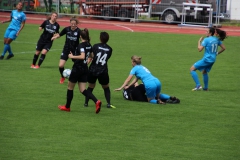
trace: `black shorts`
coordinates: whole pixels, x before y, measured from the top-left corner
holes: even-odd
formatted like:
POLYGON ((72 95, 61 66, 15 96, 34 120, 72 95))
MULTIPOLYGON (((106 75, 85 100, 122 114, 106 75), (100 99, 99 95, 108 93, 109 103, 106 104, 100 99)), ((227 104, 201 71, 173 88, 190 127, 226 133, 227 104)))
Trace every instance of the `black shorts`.
POLYGON ((36 49, 38 51, 43 51, 41 50, 46 49, 48 52, 51 48, 53 43, 51 42, 42 42, 40 39, 37 44, 36 49))
POLYGON ((83 71, 75 68, 72 68, 71 75, 70 73, 69 81, 73 83, 80 82, 87 83, 88 72, 87 71, 83 71))
POLYGON ((61 59, 67 61, 68 59, 68 54, 62 52, 60 58, 61 59))
POLYGON ((105 85, 109 84, 109 77, 108 73, 103 73, 97 76, 95 76, 90 73, 88 75, 88 83, 92 83, 92 84, 96 83, 96 80, 98 80, 98 81, 101 85, 105 85))
POLYGON ((147 97, 145 93, 145 88, 143 84, 138 85, 137 87, 131 86, 127 89, 125 90, 124 88, 123 92, 123 96, 125 99, 135 101, 148 102, 148 101, 147 97))

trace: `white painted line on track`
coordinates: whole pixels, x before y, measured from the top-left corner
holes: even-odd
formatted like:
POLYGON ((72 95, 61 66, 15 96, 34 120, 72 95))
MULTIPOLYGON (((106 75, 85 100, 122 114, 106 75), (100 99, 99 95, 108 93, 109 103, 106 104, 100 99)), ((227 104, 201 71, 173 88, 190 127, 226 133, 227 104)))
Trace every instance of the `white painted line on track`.
POLYGON ((133 32, 135 31, 131 29, 131 28, 119 25, 114 25, 116 26, 124 28, 131 31, 132 32, 133 32))

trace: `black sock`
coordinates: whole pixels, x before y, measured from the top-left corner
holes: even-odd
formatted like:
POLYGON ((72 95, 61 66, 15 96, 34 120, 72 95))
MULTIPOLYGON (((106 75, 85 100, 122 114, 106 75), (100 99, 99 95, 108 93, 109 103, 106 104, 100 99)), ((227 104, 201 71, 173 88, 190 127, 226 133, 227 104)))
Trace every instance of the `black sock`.
POLYGON ((95 104, 97 101, 98 101, 96 97, 89 91, 85 89, 82 93, 85 97, 88 97, 94 101, 95 104))
POLYGON ((105 88, 104 87, 104 92, 107 103, 110 104, 110 91, 109 87, 105 88))
MULTIPOLYGON (((85 104, 88 104, 89 100, 89 97, 87 96, 85 96, 85 104)), ((91 93, 92 93, 94 88, 92 88, 88 87, 87 90, 88 91, 91 93)))
POLYGON ((67 93, 67 99, 66 108, 70 108, 71 102, 73 98, 73 90, 69 90, 68 88, 67 93))
POLYGON ((63 68, 59 67, 59 71, 61 75, 62 78, 64 78, 63 74, 64 68, 63 66, 63 68))
POLYGON ((33 60, 32 64, 35 65, 38 59, 39 55, 34 54, 33 60))
POLYGON ((45 54, 41 54, 41 56, 38 63, 38 66, 40 66, 44 60, 46 56, 45 54))

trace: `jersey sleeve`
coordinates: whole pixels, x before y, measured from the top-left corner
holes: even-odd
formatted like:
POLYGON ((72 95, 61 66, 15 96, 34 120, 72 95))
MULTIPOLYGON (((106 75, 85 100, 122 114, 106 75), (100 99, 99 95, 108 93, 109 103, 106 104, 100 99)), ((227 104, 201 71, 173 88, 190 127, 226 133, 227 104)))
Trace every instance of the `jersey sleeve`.
POLYGON ((204 47, 206 47, 207 41, 206 37, 202 42, 201 45, 204 47))
POLYGON ((22 23, 23 22, 25 22, 27 18, 26 19, 26 15, 23 13, 22 23))
POLYGON ((41 28, 45 28, 46 22, 45 20, 40 26, 41 28))
POLYGON ((57 23, 56 33, 59 33, 60 27, 61 26, 57 23))
POLYGON ((130 75, 135 75, 135 71, 136 73, 135 68, 136 67, 133 67, 130 72, 130 75))
POLYGON ((59 35, 62 36, 66 34, 67 32, 67 27, 65 27, 60 33, 59 35))
POLYGON ((112 51, 113 51, 111 47, 109 47, 110 51, 109 49, 109 56, 108 54, 109 58, 107 59, 110 59, 112 55, 112 51))
POLYGON ((220 39, 218 43, 219 46, 222 45, 222 41, 220 39))

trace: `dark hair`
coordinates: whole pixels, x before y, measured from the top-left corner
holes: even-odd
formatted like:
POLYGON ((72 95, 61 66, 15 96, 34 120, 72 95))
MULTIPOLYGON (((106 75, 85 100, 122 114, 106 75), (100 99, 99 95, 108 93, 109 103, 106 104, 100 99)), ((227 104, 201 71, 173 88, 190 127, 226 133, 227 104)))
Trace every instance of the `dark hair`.
POLYGON ((106 44, 108 42, 109 38, 109 34, 106 32, 101 32, 100 35, 100 39, 102 43, 106 44))
POLYGON ((85 28, 85 29, 81 31, 80 35, 82 38, 83 39, 88 41, 89 43, 90 41, 89 33, 87 28, 85 28))
POLYGON ((70 19, 70 22, 73 21, 77 22, 76 23, 76 24, 80 24, 79 23, 78 19, 74 16, 70 19))
POLYGON ((227 39, 227 33, 225 31, 218 29, 216 29, 216 33, 217 33, 220 40, 223 41, 226 37, 227 39))
POLYGON ((211 35, 212 37, 215 33, 215 28, 211 27, 209 28, 209 32, 211 35))

